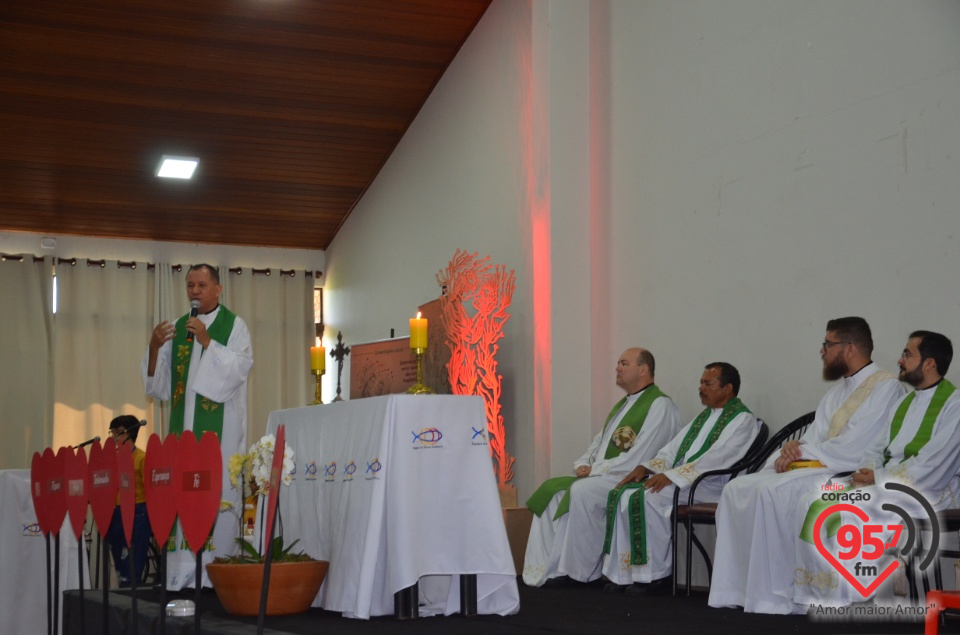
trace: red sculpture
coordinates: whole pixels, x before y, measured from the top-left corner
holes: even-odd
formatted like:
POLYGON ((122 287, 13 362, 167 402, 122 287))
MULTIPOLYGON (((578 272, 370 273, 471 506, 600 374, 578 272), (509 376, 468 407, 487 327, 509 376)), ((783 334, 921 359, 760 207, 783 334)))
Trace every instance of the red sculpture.
POLYGON ((515 284, 514 272, 501 265, 491 265, 489 256, 482 259, 458 249, 447 268, 437 274, 437 281, 446 291, 441 297, 441 311, 451 357, 447 366, 452 393, 463 395, 478 395, 484 398, 490 449, 494 462, 494 470, 500 485, 504 485, 513 479, 512 466, 515 460, 506 450, 504 424, 500 403, 502 376, 497 374, 496 354, 499 347, 498 342, 503 336, 503 326, 510 316, 507 310, 511 302, 515 284))

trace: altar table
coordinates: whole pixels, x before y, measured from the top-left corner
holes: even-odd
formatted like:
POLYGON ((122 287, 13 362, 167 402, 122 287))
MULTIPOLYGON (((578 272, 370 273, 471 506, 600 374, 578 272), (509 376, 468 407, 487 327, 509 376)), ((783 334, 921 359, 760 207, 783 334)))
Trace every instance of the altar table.
POLYGON ((519 611, 519 594, 487 441, 483 399, 477 397, 442 395, 391 395, 271 412, 267 428, 273 434, 284 423, 287 443, 295 450, 294 483, 280 492, 280 514, 285 541, 301 540, 295 548, 330 563, 329 571, 314 606, 364 619, 394 613, 394 595, 412 587, 419 589, 419 615, 451 614, 460 611, 460 587, 475 585, 478 613, 508 615, 519 611))

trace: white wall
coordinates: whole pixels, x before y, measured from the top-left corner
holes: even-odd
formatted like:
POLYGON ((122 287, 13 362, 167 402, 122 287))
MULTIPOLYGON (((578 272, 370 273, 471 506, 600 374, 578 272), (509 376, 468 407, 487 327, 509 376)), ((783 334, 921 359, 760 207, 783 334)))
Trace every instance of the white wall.
POLYGON ((956 325, 960 182, 960 3, 923 1, 623 0, 495 0, 394 153, 327 251, 327 336, 341 329, 349 344, 403 334, 414 307, 439 295, 434 277, 459 246, 516 269, 518 284, 500 362, 505 381, 505 412, 522 500, 547 475, 565 472, 598 428, 617 394, 612 364, 623 347, 648 346, 658 358, 657 383, 677 400, 686 420, 701 408, 695 390, 704 363, 727 360, 742 370, 744 400, 775 429, 814 407, 824 391, 817 350, 828 318, 862 314, 874 328, 877 361, 892 371, 909 330, 929 327, 960 341, 956 325))

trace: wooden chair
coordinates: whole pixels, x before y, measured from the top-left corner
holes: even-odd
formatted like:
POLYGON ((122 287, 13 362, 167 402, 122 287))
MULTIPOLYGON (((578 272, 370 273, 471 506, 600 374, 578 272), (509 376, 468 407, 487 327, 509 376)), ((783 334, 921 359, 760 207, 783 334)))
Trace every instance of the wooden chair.
MULTIPOLYGON (((697 487, 704 479, 729 475, 733 478, 742 473, 754 473, 763 467, 771 454, 781 448, 787 441, 799 439, 813 420, 815 413, 809 412, 793 421, 773 435, 765 444, 752 454, 748 452, 741 461, 727 469, 709 471, 700 475, 689 489, 687 505, 679 505, 679 488, 675 491, 673 519, 673 536, 677 537, 677 527, 682 522, 686 530, 686 594, 691 595, 692 549, 695 544, 707 567, 708 576, 712 578, 712 563, 704 547, 695 534, 694 526, 698 524, 715 525, 716 519, 717 503, 708 503, 694 504, 695 492, 697 487)), ((678 557, 676 537, 673 543, 673 558, 674 576, 673 591, 676 595, 676 570, 678 557)))

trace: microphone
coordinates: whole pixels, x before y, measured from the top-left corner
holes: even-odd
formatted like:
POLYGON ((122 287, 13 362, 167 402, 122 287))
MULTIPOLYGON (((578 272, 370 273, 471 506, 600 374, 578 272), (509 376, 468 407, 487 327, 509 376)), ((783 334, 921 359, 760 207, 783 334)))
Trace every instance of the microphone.
POLYGON ((91 444, 95 442, 99 441, 102 439, 98 436, 96 436, 83 442, 76 446, 74 446, 74 449, 78 449, 91 444))
MULTIPOLYGON (((195 299, 190 302, 191 309, 190 313, 190 317, 197 317, 200 303, 199 300, 195 299)), ((189 344, 193 342, 193 333, 189 332, 187 334, 186 340, 189 344)))

